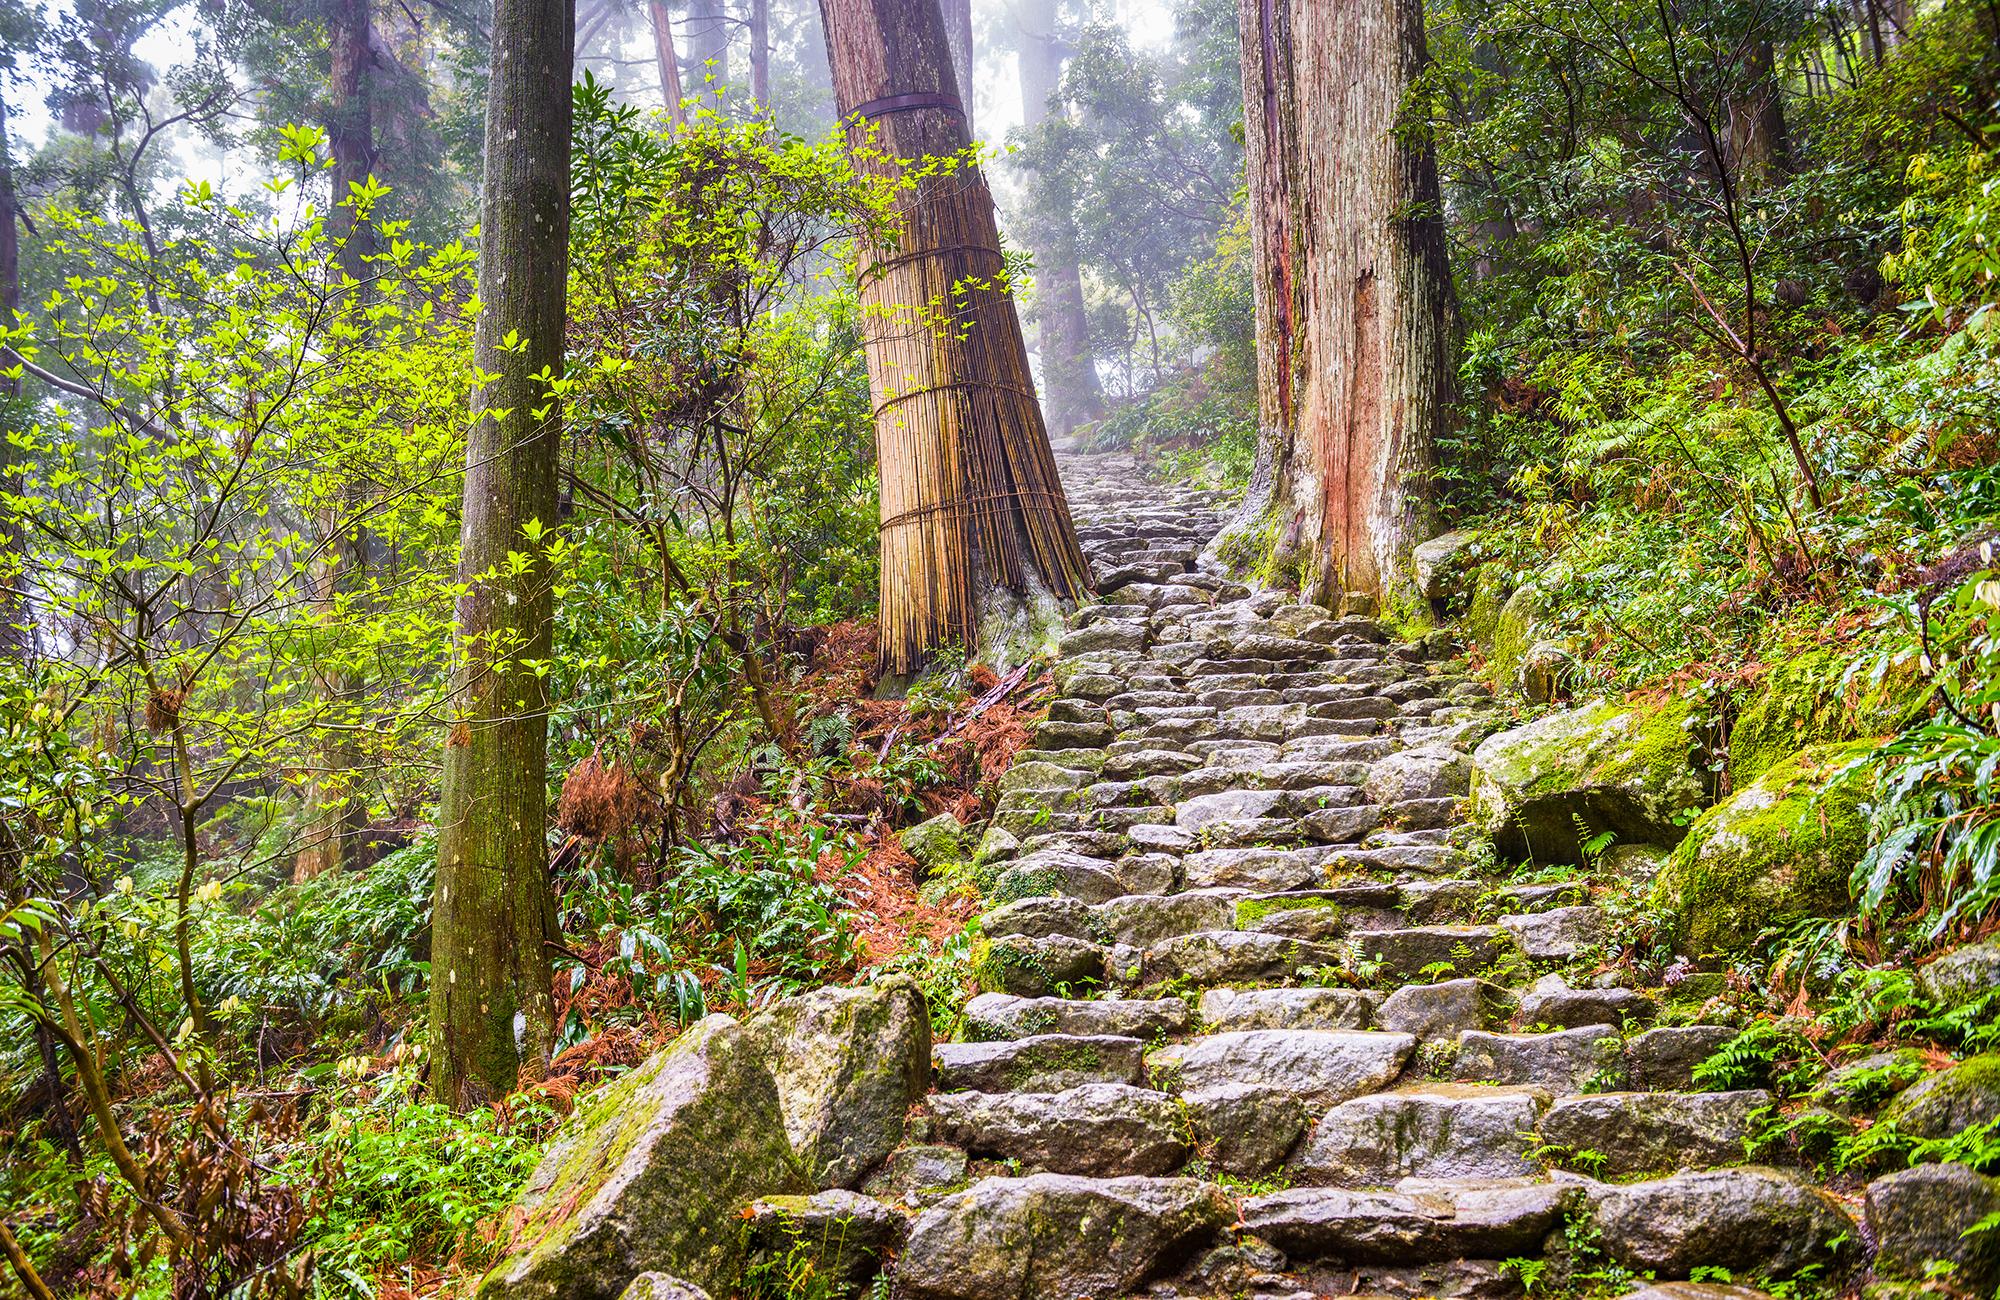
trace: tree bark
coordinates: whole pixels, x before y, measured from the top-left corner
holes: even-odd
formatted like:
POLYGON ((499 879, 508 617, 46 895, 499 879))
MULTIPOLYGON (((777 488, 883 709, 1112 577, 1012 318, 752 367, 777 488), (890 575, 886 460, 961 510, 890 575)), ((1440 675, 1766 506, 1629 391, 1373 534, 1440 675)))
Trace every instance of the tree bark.
MULTIPOLYGON (((28 620, 25 574, 18 572, 22 556, 19 526, 5 514, 0 514, 0 658, 24 662, 31 651, 32 638, 28 620)), ((16 323, 20 297, 18 226, 20 216, 12 172, 6 101, 0 92, 0 323, 10 327, 16 323)), ((19 491, 20 455, 8 440, 0 436, 0 494, 19 491)), ((0 414, 9 415, 21 392, 20 381, 0 374, 0 414)), ((13 360, 12 348, 0 349, 0 359, 13 360)))
MULTIPOLYGON (((1052 432, 1060 436, 1103 415, 1102 393, 1089 339, 1072 199, 1062 178, 1037 173, 1038 203, 1046 224, 1035 230, 1032 248, 1037 274, 1037 313, 1047 421, 1052 432)), ((1025 124, 1031 132, 1049 119, 1062 72, 1063 46, 1057 34, 1056 0, 1025 0, 1020 9, 1018 60, 1025 124)))
MULTIPOLYGON (((339 274, 353 285, 340 290, 354 319, 360 320, 374 245, 372 222, 362 222, 351 196, 370 179, 375 160, 372 101, 372 0, 336 0, 329 14, 330 76, 331 230, 340 243, 334 259, 339 274)), ((355 788, 365 761, 342 730, 328 729, 306 795, 307 815, 305 842, 294 864, 295 880, 352 866, 366 826, 366 807, 355 788)), ((315 602, 328 628, 334 625, 339 596, 364 582, 369 540, 357 526, 352 532, 330 540, 326 556, 314 576, 315 602)), ((315 686, 336 722, 352 721, 340 716, 341 706, 356 695, 359 685, 348 672, 330 668, 316 673, 315 686)), ((329 532, 357 516, 365 495, 357 466, 337 466, 334 470, 345 483, 341 502, 326 513, 329 532)))
MULTIPOLYGON (((1077 598, 1090 588, 1090 571, 1075 535, 1035 394, 1019 320, 1006 281, 991 193, 978 167, 960 167, 955 173, 921 180, 902 202, 903 236, 892 246, 863 249, 860 280, 881 484, 881 662, 889 674, 910 673, 937 649, 954 642, 1002 659, 993 613, 1001 590, 1036 605, 1077 598)), ((820 0, 839 111, 857 137, 873 123, 878 150, 857 151, 858 166, 900 176, 903 160, 952 156, 971 146, 938 0, 820 0)))
POLYGON ((689 53, 683 85, 695 88, 695 93, 706 101, 710 99, 714 88, 724 86, 728 82, 729 40, 728 16, 722 0, 690 0, 685 30, 689 53), (712 76, 713 86, 706 80, 712 76))
POLYGON ((1751 192, 1762 190, 1778 178, 1786 157, 1786 134, 1773 48, 1767 40, 1752 43, 1746 54, 1742 89, 1727 102, 1729 150, 1740 187, 1751 192))
POLYGON ((664 106, 672 123, 678 127, 684 120, 682 79, 672 31, 670 14, 663 0, 650 0, 648 12, 664 106))
POLYGON ((447 735, 441 796, 431 975, 432 1081, 438 1097, 458 1107, 478 1106, 542 1076, 555 1035, 548 942, 554 937, 553 905, 547 872, 546 813, 547 702, 543 680, 523 664, 550 654, 552 607, 549 570, 532 535, 555 524, 562 402, 549 389, 563 368, 572 108, 569 79, 574 39, 573 0, 498 0, 495 9, 481 209, 480 300, 473 364, 494 377, 474 396, 462 519, 452 724, 447 735), (511 552, 530 557, 524 568, 510 563, 511 552))
POLYGON ((940 0, 955 80, 960 88, 966 130, 969 137, 976 138, 975 105, 975 90, 976 54, 971 12, 971 0, 940 0))
POLYGON ((1434 151, 1427 136, 1398 120, 1401 102, 1427 58, 1419 0, 1361 0, 1331 6, 1314 0, 1241 0, 1243 81, 1258 353, 1260 445, 1249 514, 1273 532, 1272 571, 1318 602, 1337 605, 1348 592, 1379 602, 1405 590, 1407 553, 1432 527, 1433 441, 1447 422, 1454 386, 1455 318, 1434 151))
POLYGON ((770 0, 748 0, 749 7, 748 18, 749 52, 752 98, 760 108, 768 108, 771 94, 770 0))

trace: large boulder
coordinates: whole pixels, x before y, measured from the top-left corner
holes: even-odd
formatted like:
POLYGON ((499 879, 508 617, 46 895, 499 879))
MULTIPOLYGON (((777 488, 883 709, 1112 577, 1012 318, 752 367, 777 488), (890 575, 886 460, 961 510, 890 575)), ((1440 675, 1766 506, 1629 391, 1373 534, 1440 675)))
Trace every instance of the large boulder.
POLYGON ((479 1300, 613 1300, 640 1274, 656 1270, 721 1295, 735 1291, 744 1259, 745 1233, 736 1209, 753 1196, 805 1191, 805 1180, 788 1141, 777 1087, 751 1034, 729 1016, 707 1017, 584 1107, 565 1125, 506 1218, 507 1256, 480 1284, 479 1300))
POLYGON ((1976 1126, 2000 1119, 2000 1051, 1971 1057, 1950 1068, 1933 1074, 1903 1091, 1881 1111, 1881 1120, 1893 1124, 1899 1134, 1925 1141, 1943 1140, 1976 1126))
POLYGON ((927 1090, 931 1056, 930 1022, 924 994, 908 976, 892 976, 870 985, 851 988, 828 987, 782 1001, 757 1016, 747 1027, 763 1051, 775 1081, 789 1139, 814 1187, 856 1188, 869 1170, 900 1143, 905 1112, 927 1090))
POLYGON ((1857 779, 1833 779, 1872 746, 1863 742, 1809 748, 1772 767, 1754 782, 1702 816, 1675 851, 1654 887, 1654 902, 1674 917, 1675 938, 1691 953, 1738 950, 1765 930, 1812 918, 1843 914, 1850 909, 1850 876, 1867 843, 1867 818, 1860 805, 1863 792, 1857 779))
POLYGON ((1679 701, 1656 707, 1599 701, 1549 715, 1484 740, 1474 753, 1471 786, 1473 820, 1505 854, 1541 861, 1582 862, 1583 836, 1609 832, 1619 840, 1668 844, 1679 841, 1683 815, 1708 803, 1707 787, 1695 760, 1696 742, 1691 705, 1679 701))
POLYGON ((1859 1241, 1855 1223, 1837 1201, 1799 1176, 1770 1169, 1746 1169, 1689 1173, 1647 1182, 1590 1188, 1591 1207, 1601 1233, 1600 1246, 1617 1264, 1664 1278, 1686 1278, 1698 1269, 1722 1269, 1749 1276, 1788 1278, 1806 1269, 1837 1266, 1851 1259, 1859 1241))
POLYGON ((1975 1231, 1975 1226, 2000 1213, 2000 1183, 1960 1164, 1933 1164, 1902 1170, 1870 1182, 1865 1193, 1865 1218, 1876 1248, 1872 1266, 1877 1276, 1916 1281, 1930 1279, 1939 1265, 1949 1266, 1948 1279, 1953 1288, 1978 1296, 1991 1296, 2000 1284, 2000 1231, 1975 1231))
POLYGON ((942 1200, 917 1218, 897 1270, 897 1292, 907 1300, 1071 1300, 1125 1294, 1136 1285, 1182 1264, 1237 1218, 1234 1204, 1222 1188, 1191 1179, 1131 1177, 1096 1180, 1063 1175, 1040 1174, 1022 1178, 994 1178, 942 1200))

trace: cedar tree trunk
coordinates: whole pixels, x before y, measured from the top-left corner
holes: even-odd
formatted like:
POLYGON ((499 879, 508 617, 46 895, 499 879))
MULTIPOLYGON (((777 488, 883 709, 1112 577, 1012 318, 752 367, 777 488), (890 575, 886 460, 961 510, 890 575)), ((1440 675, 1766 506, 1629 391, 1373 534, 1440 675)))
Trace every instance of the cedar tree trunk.
POLYGON ((664 106, 672 123, 679 126, 684 120, 682 80, 671 25, 670 14, 663 0, 650 0, 648 12, 664 106))
MULTIPOLYGON (((336 254, 336 269, 355 286, 345 291, 348 311, 357 321, 365 304, 368 258, 374 249, 372 222, 359 222, 350 196, 369 179, 375 159, 372 108, 372 0, 336 0, 329 13, 330 79, 331 231, 341 245, 336 254)), ((321 743, 308 791, 305 843, 293 866, 296 880, 352 866, 366 826, 366 806, 355 788, 365 761, 343 730, 330 729, 321 743)), ((327 554, 313 576, 316 603, 330 628, 335 624, 338 595, 358 589, 365 577, 369 540, 357 524, 351 532, 329 539, 327 554)), ((315 688, 329 708, 330 720, 344 725, 343 705, 355 696, 360 684, 345 670, 327 669, 315 673, 315 688)), ((357 467, 341 465, 334 470, 346 483, 340 503, 329 510, 326 521, 329 531, 358 516, 365 497, 357 467)))
MULTIPOLYGON (((1038 289, 1037 309, 1047 417, 1051 431, 1059 436, 1102 416, 1102 395, 1089 338, 1073 211, 1061 178, 1037 175, 1033 181, 1041 190, 1040 205, 1046 225, 1036 230, 1033 249, 1038 289)), ((1025 126, 1031 131, 1048 121, 1062 71, 1062 43, 1056 35, 1057 14, 1055 0, 1028 0, 1022 5, 1018 57, 1025 126)))
POLYGON ((1241 0, 1243 81, 1258 350, 1260 449, 1247 521, 1272 529, 1272 573, 1295 582, 1308 598, 1333 606, 1353 592, 1360 608, 1407 587, 1406 556, 1430 529, 1433 440, 1446 424, 1454 389, 1455 318, 1434 152, 1426 135, 1398 120, 1404 95, 1427 59, 1420 0, 1241 0))
MULTIPOLYGON (((991 193, 977 166, 921 181, 901 202, 902 237, 894 246, 865 249, 859 271, 881 485, 881 663, 891 675, 915 671, 933 651, 955 643, 1003 661, 1048 623, 1055 602, 1081 597, 1092 581, 1072 524, 1030 376, 1025 345, 1003 263, 991 193), (1003 590, 1031 607, 1026 630, 1003 590)), ((821 0, 837 103, 857 143, 874 127, 876 148, 856 151, 860 167, 900 175, 905 160, 959 155, 971 145, 937 0, 821 0)))
POLYGON ((520 664, 550 654, 552 607, 549 572, 530 534, 555 525, 562 407, 548 384, 563 368, 572 108, 569 79, 575 37, 573 0, 497 0, 481 206, 480 301, 473 363, 494 378, 474 398, 461 531, 453 718, 446 738, 431 965, 432 1080, 438 1097, 459 1108, 486 1103, 542 1076, 555 1034, 548 942, 554 937, 546 839, 547 702, 542 678, 520 664), (525 568, 510 564, 510 552, 529 555, 525 568))

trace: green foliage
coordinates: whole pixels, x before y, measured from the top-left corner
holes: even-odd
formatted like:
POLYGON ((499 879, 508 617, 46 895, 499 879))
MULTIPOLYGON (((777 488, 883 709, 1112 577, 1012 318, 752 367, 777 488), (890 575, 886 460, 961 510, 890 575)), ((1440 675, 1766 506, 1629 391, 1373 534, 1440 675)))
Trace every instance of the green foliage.
POLYGON ((630 987, 634 998, 593 1016, 587 1003, 574 1002, 559 1030, 560 1047, 577 1043, 613 1024, 638 1024, 649 1011, 684 1026, 711 1010, 710 996, 740 1008, 823 981, 851 966, 855 953, 855 915, 835 887, 864 853, 851 836, 787 816, 753 830, 740 842, 681 846, 657 886, 647 889, 600 867, 587 867, 562 899, 562 926, 604 956, 594 961, 558 961, 557 984, 578 991, 588 981, 616 981, 630 987))
POLYGON ((1723 1091, 1754 1087, 1772 1087, 1784 1094, 1799 1090, 1815 1076, 1819 1059, 1798 1024, 1782 1019, 1757 1019, 1695 1068, 1694 1081, 1700 1089, 1723 1091))
POLYGON ((1935 940, 1960 925, 1976 925, 2000 907, 2000 673, 2000 580, 1991 568, 1991 543, 1984 543, 1973 562, 1982 566, 1948 591, 1924 590, 1898 605, 1935 686, 1940 713, 1904 731, 1867 760, 1884 786, 1874 819, 1872 847, 1854 870, 1854 888, 1862 914, 1883 923, 1917 913, 1929 918, 1924 937, 1935 940))
POLYGON ((473 1272, 495 1261, 499 1240, 481 1228, 505 1209, 537 1162, 541 1149, 521 1113, 504 1127, 494 1111, 482 1108, 461 1115, 438 1103, 414 1100, 415 1072, 397 1070, 367 1086, 344 1086, 313 1152, 335 1156, 341 1171, 340 1189, 309 1228, 305 1245, 316 1252, 317 1290, 321 1296, 373 1299, 382 1278, 417 1260, 436 1266, 456 1256, 473 1272))
POLYGON ((923 991, 929 1010, 934 1041, 956 1041, 964 1036, 967 1026, 965 1007, 975 981, 975 967, 985 945, 976 919, 940 940, 924 935, 881 968, 885 971, 899 971, 911 975, 923 991))

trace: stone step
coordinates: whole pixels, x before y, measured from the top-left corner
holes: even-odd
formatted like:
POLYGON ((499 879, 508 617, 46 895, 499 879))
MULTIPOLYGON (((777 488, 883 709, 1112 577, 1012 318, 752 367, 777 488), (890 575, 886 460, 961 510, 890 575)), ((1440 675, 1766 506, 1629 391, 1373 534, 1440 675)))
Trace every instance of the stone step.
POLYGON ((1354 1098, 1327 1110, 1287 1167, 1300 1183, 1358 1188, 1389 1187, 1407 1178, 1446 1179, 1522 1178, 1542 1173, 1537 1128, 1552 1099, 1540 1089, 1456 1084, 1433 1084, 1354 1098))
POLYGON ((1363 1031, 1271 1029, 1234 1031, 1202 1036, 1154 1050, 1146 1060, 1151 1085, 1186 1097, 1230 1086, 1248 1086, 1295 1098, 1306 1106, 1324 1109, 1345 1100, 1381 1090, 1401 1073, 1417 1046, 1411 1035, 1363 1031))
POLYGON ((1114 1083, 1095 1083, 1051 1093, 968 1092, 932 1095, 925 1104, 938 1137, 976 1156, 1018 1161, 1028 1170, 1102 1177, 1167 1174, 1179 1169, 1193 1152, 1191 1131, 1179 1101, 1166 1093, 1114 1083))
POLYGON ((933 1048, 933 1084, 939 1091, 1022 1092, 1058 1092, 1092 1083, 1139 1084, 1144 1074, 1144 1043, 1136 1038, 1108 1035, 1041 1034, 1017 1039, 993 1042, 936 1044, 933 1048))
POLYGON ((1075 1036, 1112 1036, 1151 1040, 1183 1034, 1195 1027, 1195 1014, 1186 1001, 1178 998, 1157 999, 1024 997, 989 991, 975 996, 966 1005, 969 1038, 989 1041, 1024 1038, 1048 1034, 1075 1036))
POLYGON ((1563 1221, 1570 1189, 1550 1184, 1482 1182, 1462 1186, 1442 1181, 1395 1192, 1366 1192, 1327 1188, 1299 1188, 1243 1199, 1242 1229, 1272 1244, 1294 1261, 1336 1260, 1344 1263, 1417 1264, 1464 1258, 1501 1259, 1540 1256, 1543 1239, 1563 1221))

